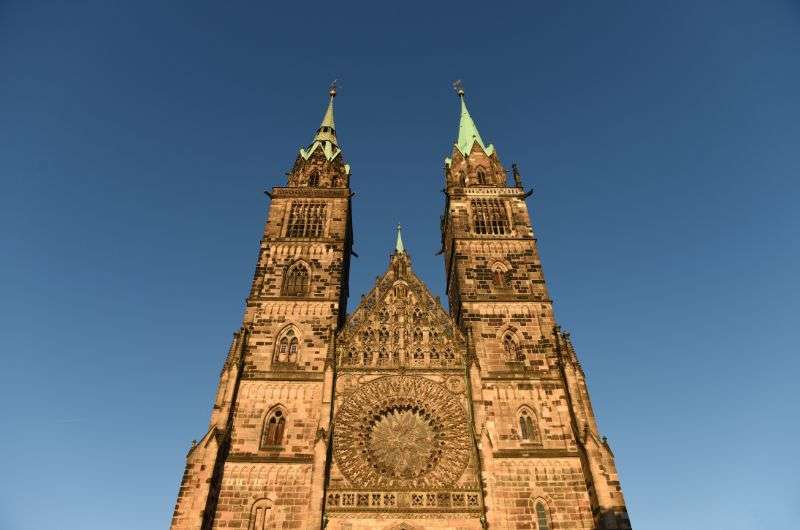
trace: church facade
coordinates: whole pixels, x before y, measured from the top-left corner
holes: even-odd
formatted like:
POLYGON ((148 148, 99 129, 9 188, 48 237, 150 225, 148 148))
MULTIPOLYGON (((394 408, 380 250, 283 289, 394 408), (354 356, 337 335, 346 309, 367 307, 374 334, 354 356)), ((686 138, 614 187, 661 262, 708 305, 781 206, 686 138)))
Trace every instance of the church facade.
POLYGON ((323 120, 310 146, 300 150, 285 186, 272 188, 267 221, 241 328, 235 334, 224 362, 207 432, 189 451, 171 526, 172 530, 365 529, 485 529, 573 530, 631 529, 611 449, 598 430, 583 371, 569 337, 557 324, 544 278, 519 172, 514 165, 511 184, 493 145, 484 143, 459 89, 461 112, 458 135, 450 157, 445 160, 445 204, 440 226, 449 312, 416 275, 398 227, 397 242, 385 271, 351 314, 346 314, 352 240, 350 168, 343 159, 334 124, 334 88, 323 120))

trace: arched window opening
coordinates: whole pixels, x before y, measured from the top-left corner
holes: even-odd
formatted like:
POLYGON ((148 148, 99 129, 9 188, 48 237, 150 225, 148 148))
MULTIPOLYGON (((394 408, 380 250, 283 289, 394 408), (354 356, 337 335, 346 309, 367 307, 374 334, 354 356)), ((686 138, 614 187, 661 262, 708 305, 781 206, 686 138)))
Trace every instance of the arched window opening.
POLYGON ((253 504, 250 514, 250 520, 248 526, 248 530, 266 530, 273 527, 272 512, 272 506, 269 499, 260 499, 253 504))
POLYGON ((422 351, 419 349, 418 349, 414 352, 413 357, 414 359, 419 361, 424 359, 424 355, 422 351))
POLYGON ((496 264, 492 270, 492 282, 494 287, 498 288, 502 288, 506 287, 506 272, 502 265, 496 264))
POLYGON ((386 328, 382 328, 379 332, 379 342, 384 345, 388 342, 389 334, 388 330, 386 328))
POLYGON ((275 361, 282 363, 296 363, 298 359, 299 340, 293 328, 289 328, 278 340, 275 356, 275 361))
POLYGON ((419 328, 415 328, 413 332, 413 341, 417 343, 418 343, 422 342, 423 338, 423 336, 422 332, 419 328))
POLYGON ((551 530, 550 520, 547 508, 542 501, 537 501, 535 508, 538 527, 538 530, 551 530))
POLYGON ((388 364, 389 360, 389 355, 387 351, 385 350, 380 350, 378 354, 378 364, 380 365, 384 365, 388 364))
POLYGON ((319 186, 319 181, 320 179, 319 174, 316 170, 310 174, 308 181, 308 186, 311 187, 315 187, 319 186))
POLYGON ((511 361, 523 361, 525 358, 518 345, 511 334, 509 333, 504 336, 503 341, 503 346, 506 358, 506 360, 511 361))
POLYGON ((437 350, 432 348, 430 354, 430 359, 438 361, 439 359, 439 354, 437 350))
POLYGON ((284 286, 284 295, 287 296, 300 297, 308 295, 309 281, 309 273, 307 267, 303 264, 296 264, 288 270, 284 286))
POLYGON ((418 323, 422 321, 422 313, 421 309, 418 307, 414 309, 413 315, 413 319, 414 323, 418 323))
POLYGON ((282 445, 286 422, 285 414, 281 408, 276 408, 267 418, 264 424, 262 439, 262 447, 273 447, 282 445))
POLYGON ((520 436, 522 440, 531 442, 534 441, 538 441, 539 435, 534 415, 527 407, 520 410, 519 416, 520 436))
POLYGON ((363 354, 363 364, 366 366, 370 366, 372 363, 372 353, 369 351, 365 351, 363 354))
POLYGON ((444 353, 444 358, 448 361, 453 361, 454 359, 454 355, 452 351, 453 350, 447 349, 444 353))
POLYGON ((478 185, 483 186, 487 184, 486 174, 485 173, 482 169, 478 169, 477 172, 477 181, 478 185))

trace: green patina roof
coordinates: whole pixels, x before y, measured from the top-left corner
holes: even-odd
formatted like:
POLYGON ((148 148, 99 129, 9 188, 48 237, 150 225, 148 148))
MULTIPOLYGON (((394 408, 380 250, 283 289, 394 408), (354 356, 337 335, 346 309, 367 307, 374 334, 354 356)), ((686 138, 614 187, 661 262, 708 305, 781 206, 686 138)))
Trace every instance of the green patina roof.
MULTIPOLYGON (((467 108, 463 91, 458 92, 461 104, 461 112, 459 126, 458 138, 455 147, 466 157, 472 149, 475 142, 477 142, 488 156, 495 152, 493 144, 486 145, 483 141, 476 125, 467 108)), ((448 157, 445 161, 448 166, 451 161, 448 157)))
MULTIPOLYGON (((334 117, 334 98, 337 92, 332 88, 330 92, 330 97, 329 102, 320 126, 317 130, 311 145, 307 148, 302 148, 298 151, 302 157, 307 160, 317 149, 321 149, 324 155, 327 160, 332 160, 341 154, 341 150, 338 145, 338 141, 336 137, 334 117)), ((349 175, 349 165, 344 165, 349 175)))
POLYGON ((396 247, 395 248, 397 253, 404 253, 404 247, 402 239, 401 230, 401 225, 398 224, 397 229, 396 247))

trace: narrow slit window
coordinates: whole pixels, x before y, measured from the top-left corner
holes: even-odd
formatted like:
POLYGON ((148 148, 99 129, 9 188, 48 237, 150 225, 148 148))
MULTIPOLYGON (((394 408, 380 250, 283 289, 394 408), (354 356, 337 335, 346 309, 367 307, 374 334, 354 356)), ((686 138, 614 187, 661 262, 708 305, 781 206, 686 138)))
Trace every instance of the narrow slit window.
POLYGON ((535 507, 538 526, 538 530, 551 530, 550 521, 547 509, 541 501, 537 502, 535 507))

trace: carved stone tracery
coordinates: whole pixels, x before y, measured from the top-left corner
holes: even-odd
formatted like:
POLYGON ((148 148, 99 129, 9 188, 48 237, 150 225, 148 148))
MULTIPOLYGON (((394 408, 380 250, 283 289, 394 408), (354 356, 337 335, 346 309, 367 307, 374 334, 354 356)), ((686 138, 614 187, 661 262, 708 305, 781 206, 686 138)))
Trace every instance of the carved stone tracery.
POLYGON ((467 428, 467 417, 457 398, 441 385, 421 377, 399 376, 386 376, 364 384, 344 401, 335 419, 334 456, 339 468, 352 484, 362 487, 375 487, 384 489, 437 488, 450 486, 461 476, 470 458, 470 440, 467 428))

